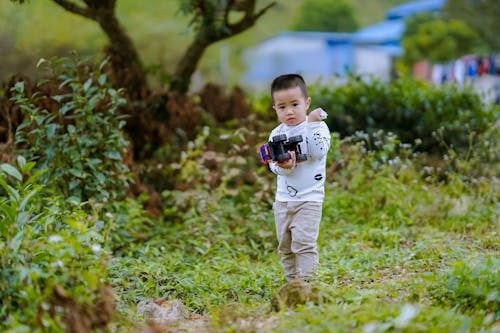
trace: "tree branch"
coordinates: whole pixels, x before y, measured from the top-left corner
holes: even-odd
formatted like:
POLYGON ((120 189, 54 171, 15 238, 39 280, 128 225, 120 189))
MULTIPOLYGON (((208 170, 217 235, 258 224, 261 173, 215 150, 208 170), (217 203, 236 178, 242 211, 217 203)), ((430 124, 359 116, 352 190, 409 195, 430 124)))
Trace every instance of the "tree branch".
POLYGON ((231 36, 235 35, 245 30, 254 24, 257 20, 259 18, 263 15, 272 7, 277 3, 273 2, 263 8, 258 12, 254 14, 255 6, 255 0, 251 0, 245 3, 246 6, 244 7, 245 11, 245 16, 238 22, 234 24, 230 24, 230 23, 226 21, 226 25, 227 25, 231 32, 231 36))
POLYGON ((277 2, 273 2, 271 3, 262 9, 254 16, 256 20, 262 16, 264 14, 272 7, 277 4, 275 3, 277 2))
POLYGON ((90 19, 95 19, 96 16, 95 13, 88 8, 85 8, 67 0, 52 0, 56 3, 68 11, 72 12, 72 13, 86 17, 90 19))
POLYGON ((171 90, 185 93, 188 91, 191 77, 206 48, 212 44, 224 39, 237 35, 253 25, 256 21, 261 16, 277 3, 273 1, 255 14, 256 0, 228 0, 225 7, 221 8, 224 12, 217 17, 218 12, 209 12, 213 8, 208 8, 208 4, 205 0, 201 0, 196 3, 196 7, 202 15, 202 21, 199 27, 194 40, 181 58, 180 62, 176 66, 170 86, 171 90), (229 16, 231 11, 237 11, 245 13, 242 19, 234 24, 229 24, 229 16), (212 23, 218 19, 217 25, 212 23))

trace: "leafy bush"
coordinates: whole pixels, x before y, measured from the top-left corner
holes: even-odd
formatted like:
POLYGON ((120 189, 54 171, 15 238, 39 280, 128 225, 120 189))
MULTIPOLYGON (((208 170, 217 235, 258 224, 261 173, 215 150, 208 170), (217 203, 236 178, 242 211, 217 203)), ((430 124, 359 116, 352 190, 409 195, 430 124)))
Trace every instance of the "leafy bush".
POLYGON ((78 202, 91 199, 97 202, 110 201, 122 197, 129 180, 128 170, 122 160, 128 145, 121 130, 125 124, 124 117, 118 114, 118 108, 124 104, 126 100, 120 97, 120 92, 111 87, 102 71, 105 61, 93 73, 77 59, 55 58, 49 61, 41 62, 49 69, 51 78, 39 82, 39 91, 31 96, 26 95, 23 82, 18 82, 13 88, 16 94, 13 99, 19 104, 25 116, 25 122, 17 128, 16 137, 17 143, 23 146, 22 153, 30 160, 36 161, 39 169, 48 168, 48 172, 44 175, 46 183, 55 187, 57 192, 78 202))
POLYGON ((135 216, 144 212, 138 208, 138 213, 122 202, 130 177, 129 171, 123 160, 128 145, 121 130, 126 123, 117 110, 125 103, 119 92, 109 85, 106 75, 102 73, 104 62, 95 70, 75 59, 53 59, 40 63, 50 71, 48 80, 40 80, 34 94, 30 94, 21 80, 11 89, 16 95, 12 98, 20 107, 25 117, 23 124, 17 128, 16 137, 19 155, 16 166, 5 164, 1 165, 0 180, 0 208, 3 213, 0 217, 0 271, 1 328, 16 331, 31 331, 44 328, 49 331, 75 330, 78 325, 89 330, 106 327, 111 320, 114 299, 107 283, 108 248, 112 248, 109 241, 116 241, 115 247, 119 248, 125 242, 137 238, 126 230, 116 231, 117 225, 122 226, 131 217, 140 225, 145 219, 135 216))
POLYGON ((483 177, 497 177, 500 164, 500 120, 495 123, 493 123, 481 134, 473 133, 469 133, 469 144, 466 150, 456 149, 448 143, 441 130, 437 131, 435 137, 441 143, 442 147, 446 149, 442 161, 445 168, 450 171, 474 184, 483 177))
POLYGON ((92 313, 97 302, 102 301, 100 290, 104 288, 107 254, 103 249, 104 237, 99 231, 95 219, 78 209, 70 211, 64 209, 56 197, 49 196, 41 184, 42 172, 36 171, 34 162, 26 162, 23 157, 18 157, 16 166, 3 163, 0 168, 0 247, 0 330, 32 331, 36 328, 51 331, 61 331, 62 321, 69 315, 69 311, 86 309, 87 313, 92 313), (77 306, 73 310, 59 302, 63 298, 77 306))
POLYGON ((419 149, 430 151, 437 151, 440 143, 432 134, 441 129, 446 141, 457 149, 465 150, 470 146, 470 133, 481 134, 500 117, 500 107, 493 105, 489 106, 483 105, 479 96, 468 89, 462 90, 453 85, 438 87, 407 77, 403 77, 386 84, 376 79, 366 80, 352 76, 344 85, 334 87, 322 86, 311 89, 311 94, 314 104, 322 107, 329 112, 330 116, 327 120, 330 130, 339 132, 343 136, 351 135, 360 130, 371 134, 381 129, 387 132, 395 133, 402 142, 411 143, 420 138, 422 143, 419 149))

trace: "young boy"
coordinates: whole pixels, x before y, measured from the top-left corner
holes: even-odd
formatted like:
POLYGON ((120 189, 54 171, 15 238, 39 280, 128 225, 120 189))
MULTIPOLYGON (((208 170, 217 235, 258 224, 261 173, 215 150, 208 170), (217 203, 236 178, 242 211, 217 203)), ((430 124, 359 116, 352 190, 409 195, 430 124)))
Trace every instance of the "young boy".
POLYGON ((297 278, 307 280, 311 278, 317 269, 318 261, 317 241, 322 213, 322 204, 324 196, 324 189, 326 162, 326 156, 330 146, 330 131, 322 119, 326 118, 326 113, 321 109, 316 109, 307 116, 307 111, 311 102, 305 82, 301 76, 296 74, 287 74, 275 78, 271 85, 271 92, 273 107, 281 124, 272 130, 269 140, 277 135, 286 134, 287 138, 301 134, 304 140, 300 142, 302 154, 306 154, 308 160, 297 162, 294 151, 290 151, 291 158, 280 163, 274 162, 268 164, 271 171, 277 175, 277 188, 275 200, 273 206, 277 236, 279 243, 278 247, 287 281, 297 278))

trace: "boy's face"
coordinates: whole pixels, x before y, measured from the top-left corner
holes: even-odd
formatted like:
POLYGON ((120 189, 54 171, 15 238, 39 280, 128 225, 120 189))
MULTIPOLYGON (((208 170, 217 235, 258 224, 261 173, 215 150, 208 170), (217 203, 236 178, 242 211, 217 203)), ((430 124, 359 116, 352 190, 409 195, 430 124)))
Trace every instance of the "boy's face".
POLYGON ((306 98, 302 93, 302 92, 299 86, 293 88, 275 91, 273 95, 274 102, 273 107, 277 114, 279 121, 284 124, 292 126, 300 123, 306 120, 307 115, 307 111, 310 105, 311 100, 310 97, 306 98))

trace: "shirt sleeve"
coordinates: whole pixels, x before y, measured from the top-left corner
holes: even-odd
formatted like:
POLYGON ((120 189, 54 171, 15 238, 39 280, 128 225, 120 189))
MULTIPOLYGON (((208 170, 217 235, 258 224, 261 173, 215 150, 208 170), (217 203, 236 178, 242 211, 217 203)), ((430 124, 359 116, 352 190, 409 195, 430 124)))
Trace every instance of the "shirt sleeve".
POLYGON ((307 124, 308 135, 307 136, 308 154, 310 158, 315 160, 323 158, 327 153, 330 147, 331 134, 328 127, 325 122, 321 121, 322 122, 312 122, 307 124))

